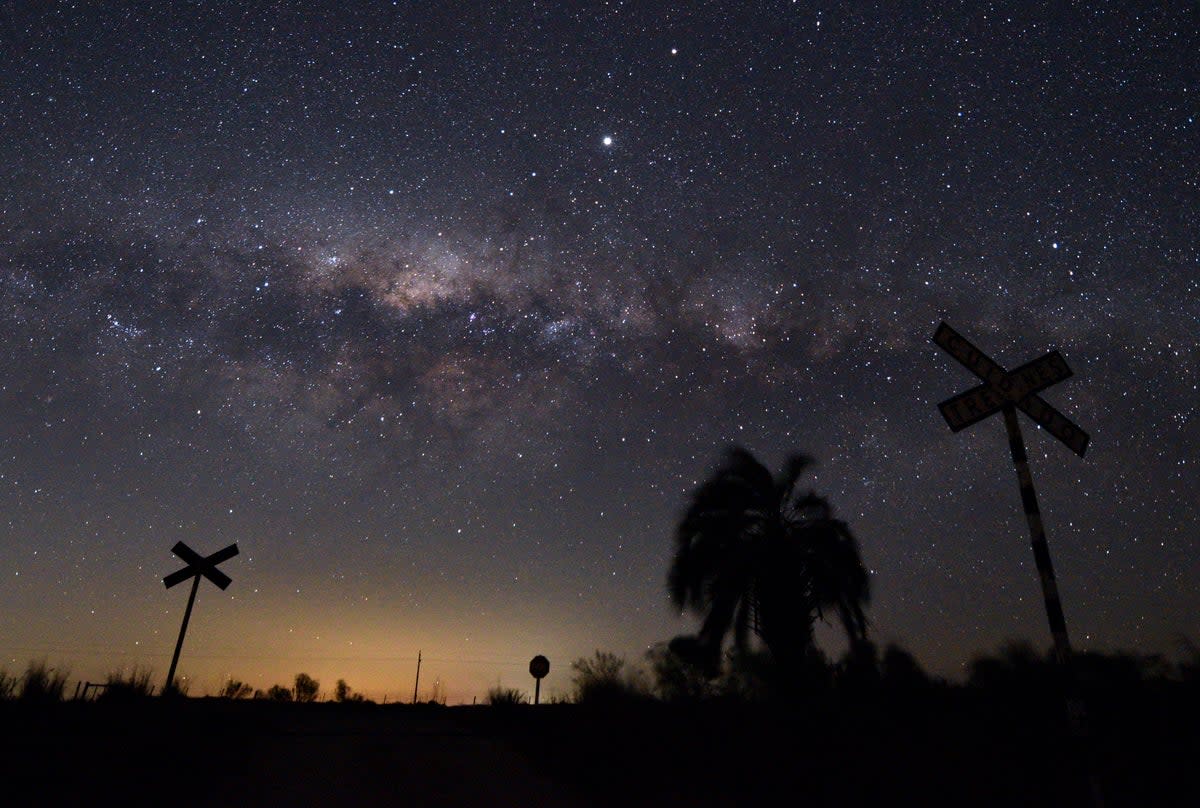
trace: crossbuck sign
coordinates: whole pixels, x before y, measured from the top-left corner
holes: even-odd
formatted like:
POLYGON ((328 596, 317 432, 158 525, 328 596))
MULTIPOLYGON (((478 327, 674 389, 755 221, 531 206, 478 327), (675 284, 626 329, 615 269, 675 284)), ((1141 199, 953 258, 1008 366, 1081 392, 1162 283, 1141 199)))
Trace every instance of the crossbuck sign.
POLYGON ((1037 393, 1071 376, 1072 372, 1059 352, 1053 351, 1008 372, 943 321, 935 333, 933 341, 981 379, 983 383, 941 403, 938 407, 953 432, 957 432, 1000 411, 1006 406, 1015 406, 1081 457, 1085 454, 1090 437, 1068 418, 1043 400, 1037 393))
POLYGON ((201 577, 205 578, 224 591, 230 584, 232 579, 217 568, 217 564, 236 556, 239 551, 236 542, 206 557, 201 555, 180 540, 171 551, 185 561, 187 565, 162 579, 168 589, 189 579, 193 581, 176 646, 172 658, 163 692, 165 694, 171 692, 176 669, 201 577))

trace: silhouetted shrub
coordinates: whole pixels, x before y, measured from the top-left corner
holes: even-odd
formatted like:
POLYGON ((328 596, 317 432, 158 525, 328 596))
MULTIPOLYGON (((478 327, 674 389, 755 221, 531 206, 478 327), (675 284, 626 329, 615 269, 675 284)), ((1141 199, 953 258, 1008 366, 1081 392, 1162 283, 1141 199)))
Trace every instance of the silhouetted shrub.
POLYGON ((1104 652, 1078 652, 1074 656, 1074 667, 1080 683, 1087 692, 1106 692, 1135 689, 1145 683, 1153 681, 1163 681, 1171 677, 1171 667, 1161 655, 1147 655, 1124 651, 1104 652))
POLYGON ((9 674, 5 669, 0 669, 0 700, 6 700, 12 698, 20 681, 20 677, 9 674))
POLYGON ((334 692, 334 700, 339 703, 373 703, 366 699, 361 694, 353 693, 351 688, 344 679, 338 679, 334 692))
POLYGON ((895 644, 889 644, 885 649, 880 665, 880 674, 883 685, 892 690, 910 691, 930 687, 934 683, 910 652, 895 644))
POLYGON ((497 686, 488 690, 486 698, 488 704, 497 707, 513 707, 528 704, 529 700, 528 696, 520 690, 513 688, 505 688, 497 686))
POLYGON ((50 668, 44 660, 42 661, 31 661, 28 665, 21 681, 20 698, 27 701, 58 701, 62 699, 63 693, 68 675, 68 670, 50 668))
POLYGON ((172 682, 165 686, 161 696, 168 698, 182 698, 187 696, 190 689, 190 683, 180 677, 176 677, 172 682))
POLYGON ((668 702, 691 702, 705 700, 716 694, 716 684, 706 674, 703 664, 694 658, 687 658, 679 653, 673 645, 658 643, 648 651, 646 656, 651 668, 654 692, 661 699, 668 702))
POLYGON ((128 701, 150 697, 155 689, 151 682, 152 671, 135 666, 128 674, 118 671, 107 675, 104 687, 97 698, 106 702, 121 701, 128 701))
MULTIPOLYGON (((1109 652, 1095 651, 1075 651, 1071 657, 1074 677, 1085 698, 1103 700, 1136 690, 1152 683, 1160 684, 1185 676, 1182 664, 1175 666, 1163 654, 1145 654, 1121 650, 1109 652)), ((994 656, 977 656, 970 663, 968 684, 973 687, 1005 693, 1059 693, 1066 685, 1061 668, 1052 651, 1040 656, 1027 642, 1009 642, 994 656)))
POLYGON ((1030 643, 1024 641, 1008 641, 1001 649, 997 656, 976 656, 969 664, 968 686, 987 690, 1024 691, 1045 689, 1053 684, 1055 675, 1052 659, 1039 655, 1030 643))
POLYGON ((809 658, 801 669, 803 680, 788 685, 783 682, 784 675, 768 650, 734 649, 727 654, 723 672, 717 683, 718 693, 725 698, 748 702, 760 702, 778 699, 785 693, 800 691, 815 693, 823 692, 828 689, 832 675, 829 664, 822 652, 814 646, 809 649, 809 658))
POLYGON ((265 698, 272 701, 283 702, 289 702, 293 701, 293 695, 292 690, 281 685, 273 685, 265 692, 265 698))
POLYGON ((299 673, 295 676, 294 683, 294 689, 295 701, 300 702, 307 703, 316 701, 319 693, 319 682, 305 673, 299 673))
POLYGON ((643 700, 649 697, 649 690, 638 671, 627 670, 625 660, 613 653, 597 650, 592 658, 579 658, 571 663, 574 698, 577 703, 609 703, 619 701, 643 700))
POLYGON ((836 669, 836 680, 839 686, 851 691, 857 690, 862 691, 877 688, 881 678, 880 665, 877 648, 873 642, 865 639, 854 639, 836 669))
POLYGON ((221 698, 237 700, 238 699, 244 699, 252 695, 253 688, 248 684, 237 679, 229 678, 222 687, 218 695, 221 698))
POLYGON ((1177 665, 1180 678, 1185 682, 1194 683, 1200 682, 1200 648, 1188 636, 1181 636, 1179 642, 1184 653, 1177 665))
MULTIPOLYGON (((701 676, 712 679, 719 677, 722 671, 721 645, 703 641, 697 635, 678 635, 667 644, 667 651, 671 654, 682 664, 698 670, 701 676)), ((735 644, 735 651, 739 650, 735 644)))

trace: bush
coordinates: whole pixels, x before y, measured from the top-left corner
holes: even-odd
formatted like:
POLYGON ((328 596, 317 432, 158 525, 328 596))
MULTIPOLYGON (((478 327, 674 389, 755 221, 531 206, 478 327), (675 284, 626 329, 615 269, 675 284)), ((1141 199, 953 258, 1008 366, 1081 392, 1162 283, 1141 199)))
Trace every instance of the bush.
POLYGON ((265 698, 272 701, 281 702, 289 702, 293 701, 293 695, 292 690, 281 685, 276 684, 270 687, 265 694, 265 698))
POLYGON ((654 678, 654 692, 663 700, 669 702, 687 702, 705 700, 714 695, 715 688, 713 682, 706 675, 702 665, 678 653, 676 649, 666 643, 659 643, 649 650, 646 655, 654 678))
POLYGON ((505 688, 498 686, 488 689, 486 698, 488 705, 505 708, 528 704, 529 700, 528 696, 521 691, 515 688, 505 688))
POLYGON ((862 638, 852 639, 847 650, 833 671, 835 680, 838 686, 847 691, 867 691, 877 688, 881 678, 878 648, 872 641, 862 638))
POLYGON ((0 669, 0 700, 6 700, 11 698, 14 694, 20 681, 20 677, 9 674, 5 669, 0 669))
POLYGON ((154 687, 151 683, 152 671, 135 666, 127 675, 120 671, 108 674, 105 681, 105 685, 97 700, 112 701, 127 701, 150 697, 153 693, 154 687))
POLYGON ((592 658, 579 658, 572 662, 574 695, 576 703, 606 703, 643 700, 649 697, 648 688, 638 672, 626 669, 626 661, 614 653, 597 650, 592 658))
POLYGON ((896 644, 889 644, 885 649, 880 666, 881 675, 884 686, 893 690, 910 691, 924 689, 933 685, 933 680, 921 667, 913 655, 896 644))
POLYGON ((61 669, 56 670, 47 666, 45 660, 38 662, 30 662, 21 680, 20 699, 28 701, 61 701, 69 671, 61 669))
POLYGON ((1027 641, 1007 641, 996 656, 979 655, 973 658, 969 665, 968 686, 985 690, 1014 692, 1050 689, 1054 687, 1057 677, 1053 659, 1049 654, 1042 656, 1027 641))
POLYGON ((253 691, 252 687, 248 684, 236 679, 230 678, 223 686, 218 695, 221 698, 237 700, 249 697, 253 691))
POLYGON ((352 688, 348 685, 344 679, 338 679, 335 687, 334 696, 334 700, 339 703, 365 703, 368 701, 360 694, 352 693, 352 688))
POLYGON ((777 699, 784 690, 779 681, 781 674, 778 667, 767 650, 735 649, 728 653, 725 667, 717 686, 719 693, 726 698, 751 703, 765 702, 777 699))
POLYGON ((1181 636, 1178 641, 1184 654, 1178 663, 1179 676, 1185 682, 1195 683, 1200 681, 1200 649, 1188 636, 1181 636))
POLYGON ((162 697, 175 698, 182 698, 187 696, 191 685, 185 680, 177 677, 165 687, 162 693, 162 697))
POLYGON ((319 692, 319 682, 305 673, 299 673, 295 676, 294 683, 294 693, 296 702, 309 703, 316 702, 319 692))

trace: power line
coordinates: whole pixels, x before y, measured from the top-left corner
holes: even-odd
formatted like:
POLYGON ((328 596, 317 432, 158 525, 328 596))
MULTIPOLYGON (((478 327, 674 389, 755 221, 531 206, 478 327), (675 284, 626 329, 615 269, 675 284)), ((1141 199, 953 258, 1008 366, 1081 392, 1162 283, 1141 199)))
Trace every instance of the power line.
MULTIPOLYGON (((331 655, 250 655, 246 654, 189 652, 189 658, 259 661, 324 661, 347 662, 417 662, 418 656, 353 656, 331 655)), ((154 652, 130 651, 126 649, 104 649, 90 650, 59 648, 47 646, 12 646, 10 651, 37 654, 50 654, 98 658, 110 656, 149 658, 167 658, 171 654, 164 652, 154 652)), ((422 657, 423 661, 447 664, 473 664, 512 667, 524 667, 528 662, 514 659, 474 659, 422 657)))

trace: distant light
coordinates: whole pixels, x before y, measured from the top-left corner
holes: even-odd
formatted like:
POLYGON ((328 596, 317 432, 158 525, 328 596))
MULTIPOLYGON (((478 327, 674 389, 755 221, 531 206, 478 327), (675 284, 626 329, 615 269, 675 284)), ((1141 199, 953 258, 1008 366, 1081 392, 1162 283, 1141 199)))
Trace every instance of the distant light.
POLYGON ((604 136, 602 140, 603 145, 607 147, 613 145, 613 138, 610 136, 604 136))

